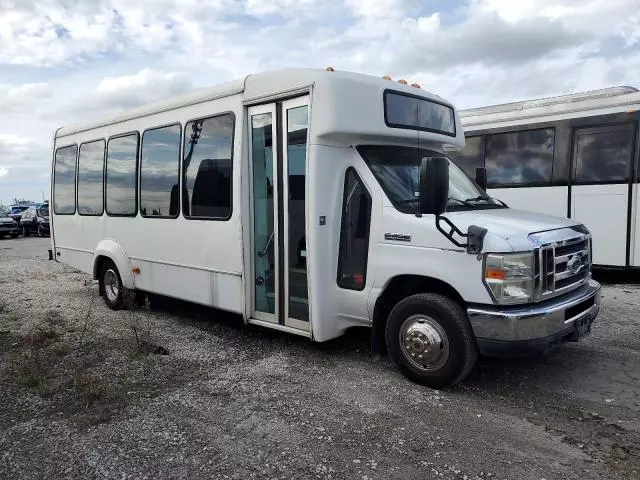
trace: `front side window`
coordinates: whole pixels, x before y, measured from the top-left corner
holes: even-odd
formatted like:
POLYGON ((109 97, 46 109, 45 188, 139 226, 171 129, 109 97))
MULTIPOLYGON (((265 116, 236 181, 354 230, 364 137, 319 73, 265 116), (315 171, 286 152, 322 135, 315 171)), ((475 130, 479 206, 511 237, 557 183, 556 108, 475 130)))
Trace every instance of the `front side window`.
POLYGON ((183 214, 189 218, 216 219, 226 220, 231 217, 232 207, 232 161, 234 122, 234 114, 225 114, 214 117, 188 122, 185 128, 183 171, 183 214))
POLYGON ((551 185, 553 168, 555 133, 553 128, 549 128, 487 135, 486 156, 487 182, 489 186, 551 185))
POLYGON ((342 217, 340 236, 337 283, 342 288, 354 290, 361 290, 365 288, 368 255, 372 200, 369 193, 353 168, 349 168, 346 173, 343 196, 342 217))
POLYGON ((105 144, 104 140, 81 144, 79 151, 78 168, 78 213, 82 215, 102 215, 103 211, 103 173, 105 144))
MULTIPOLYGON (((399 212, 415 214, 419 212, 420 200, 420 165, 423 157, 446 156, 442 153, 429 150, 410 147, 392 146, 360 146, 358 149, 391 202, 399 212)), ((449 196, 447 211, 471 209, 502 208, 501 204, 487 196, 454 162, 449 161, 449 196)))
POLYGON ((77 145, 57 149, 55 156, 54 175, 54 212, 61 215, 70 214, 74 214, 76 209, 76 163, 77 145))
POLYGON ((136 195, 137 187, 136 183, 137 169, 138 133, 127 135, 110 139, 107 146, 106 175, 106 213, 114 216, 136 216, 136 195))
POLYGON ((179 197, 178 193, 180 144, 181 128, 179 124, 145 131, 142 138, 140 184, 140 207, 142 215, 148 217, 176 217, 178 213, 179 197))

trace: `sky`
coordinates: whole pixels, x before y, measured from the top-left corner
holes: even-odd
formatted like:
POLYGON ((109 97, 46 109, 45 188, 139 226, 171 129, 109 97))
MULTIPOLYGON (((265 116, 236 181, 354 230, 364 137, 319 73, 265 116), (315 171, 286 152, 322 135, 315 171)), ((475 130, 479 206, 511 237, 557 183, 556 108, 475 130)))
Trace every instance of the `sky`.
POLYGON ((47 198, 52 136, 57 127, 92 119, 202 87, 277 68, 301 66, 338 69, 407 79, 453 102, 460 109, 620 85, 640 86, 640 11, 637 0, 82 0, 0 0, 0 202, 8 203, 15 197, 36 200, 47 198))

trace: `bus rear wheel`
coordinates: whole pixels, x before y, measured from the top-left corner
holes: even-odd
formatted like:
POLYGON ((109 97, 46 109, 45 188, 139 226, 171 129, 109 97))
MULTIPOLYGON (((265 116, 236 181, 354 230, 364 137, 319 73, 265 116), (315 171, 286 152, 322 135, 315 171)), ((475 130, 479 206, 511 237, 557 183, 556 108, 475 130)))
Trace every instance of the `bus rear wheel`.
POLYGON ((385 334, 388 351, 405 376, 415 382, 434 388, 442 388, 451 386, 463 380, 471 371, 475 365, 478 356, 476 341, 465 311, 460 305, 444 295, 425 293, 410 296, 402 300, 392 309, 387 322, 385 334))
POLYGON ((132 292, 124 287, 118 270, 114 263, 110 260, 105 260, 102 266, 99 280, 100 284, 100 290, 106 305, 113 310, 119 310, 126 306, 129 299, 132 298, 132 292))

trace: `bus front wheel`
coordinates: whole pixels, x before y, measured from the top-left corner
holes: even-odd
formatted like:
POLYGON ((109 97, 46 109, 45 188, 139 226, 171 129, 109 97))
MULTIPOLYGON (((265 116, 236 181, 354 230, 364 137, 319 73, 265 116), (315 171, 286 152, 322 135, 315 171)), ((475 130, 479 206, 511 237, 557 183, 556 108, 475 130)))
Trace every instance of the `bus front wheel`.
POLYGON ((120 274, 114 263, 110 260, 105 260, 102 266, 99 280, 101 293, 106 304, 111 310, 118 310, 126 306, 128 301, 132 296, 132 292, 123 286, 120 274))
POLYGON ((464 379, 473 369, 478 356, 476 341, 465 311, 459 304, 447 297, 439 294, 424 293, 410 296, 402 300, 392 309, 387 322, 385 334, 388 351, 405 376, 418 383, 434 388, 442 388, 454 385, 464 379))

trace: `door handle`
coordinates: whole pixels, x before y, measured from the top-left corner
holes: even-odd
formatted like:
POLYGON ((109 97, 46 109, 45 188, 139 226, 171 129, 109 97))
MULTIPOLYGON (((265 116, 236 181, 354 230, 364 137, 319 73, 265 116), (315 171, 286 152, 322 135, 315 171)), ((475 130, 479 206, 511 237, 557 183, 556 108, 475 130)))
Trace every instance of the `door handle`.
POLYGON ((267 243, 262 251, 258 251, 257 254, 260 257, 264 257, 269 249, 270 246, 272 242, 274 234, 274 231, 272 231, 267 243))

